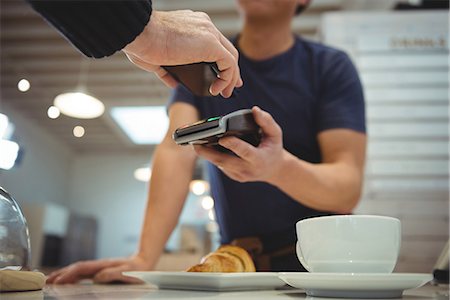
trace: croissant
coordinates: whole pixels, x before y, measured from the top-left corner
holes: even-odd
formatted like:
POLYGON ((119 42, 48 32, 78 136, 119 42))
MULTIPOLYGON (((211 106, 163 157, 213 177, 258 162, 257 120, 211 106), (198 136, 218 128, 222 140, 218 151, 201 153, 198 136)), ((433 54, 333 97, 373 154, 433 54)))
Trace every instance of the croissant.
POLYGON ((235 246, 225 245, 220 247, 215 251, 203 257, 200 263, 189 268, 186 272, 256 272, 255 266, 252 259, 246 250, 242 248, 235 246))

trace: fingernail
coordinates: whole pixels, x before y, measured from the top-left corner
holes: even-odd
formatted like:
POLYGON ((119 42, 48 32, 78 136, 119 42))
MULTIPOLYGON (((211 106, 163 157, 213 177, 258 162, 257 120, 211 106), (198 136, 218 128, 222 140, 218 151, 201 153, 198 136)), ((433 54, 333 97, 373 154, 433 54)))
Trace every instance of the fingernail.
POLYGON ((220 92, 214 93, 211 87, 209 91, 212 96, 217 96, 219 93, 220 92))

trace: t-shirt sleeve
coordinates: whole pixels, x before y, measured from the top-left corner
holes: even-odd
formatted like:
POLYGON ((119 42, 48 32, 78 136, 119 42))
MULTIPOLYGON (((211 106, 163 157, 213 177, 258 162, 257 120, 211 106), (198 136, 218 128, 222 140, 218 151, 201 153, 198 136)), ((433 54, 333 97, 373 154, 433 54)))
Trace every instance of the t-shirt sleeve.
POLYGON ((330 129, 342 128, 351 129, 360 132, 366 132, 365 117, 365 106, 362 86, 357 72, 348 55, 342 52, 337 52, 322 61, 325 67, 321 77, 320 92, 317 123, 318 132, 330 129))
POLYGON ((135 39, 143 30, 149 21, 152 10, 152 4, 151 0, 91 0, 87 1, 75 0, 27 0, 35 10, 39 13, 79 50, 85 55, 89 57, 99 58, 111 55, 120 50, 135 39))
POLYGON ((170 106, 175 103, 178 102, 183 102, 189 104, 190 104, 195 107, 198 107, 198 100, 196 96, 192 94, 189 90, 180 84, 174 89, 173 88, 171 95, 167 104, 167 110, 169 110, 170 106))

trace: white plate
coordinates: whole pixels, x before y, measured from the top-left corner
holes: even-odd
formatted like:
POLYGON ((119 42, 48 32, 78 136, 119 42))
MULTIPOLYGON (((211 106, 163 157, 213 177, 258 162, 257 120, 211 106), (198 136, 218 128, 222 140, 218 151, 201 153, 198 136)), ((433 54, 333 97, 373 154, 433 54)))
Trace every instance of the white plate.
POLYGON ((293 287, 304 289, 308 296, 346 298, 397 298, 401 297, 404 290, 419 287, 432 280, 432 274, 396 273, 385 274, 377 273, 306 273, 308 272, 300 273, 294 272, 292 273, 279 273, 279 277, 289 285, 293 287))
POLYGON ((287 285, 278 277, 278 273, 272 272, 259 272, 237 273, 225 273, 169 272, 147 271, 149 272, 124 272, 123 275, 134 277, 146 282, 157 286, 161 289, 174 289, 193 290, 216 291, 232 291, 253 290, 274 289, 287 285))

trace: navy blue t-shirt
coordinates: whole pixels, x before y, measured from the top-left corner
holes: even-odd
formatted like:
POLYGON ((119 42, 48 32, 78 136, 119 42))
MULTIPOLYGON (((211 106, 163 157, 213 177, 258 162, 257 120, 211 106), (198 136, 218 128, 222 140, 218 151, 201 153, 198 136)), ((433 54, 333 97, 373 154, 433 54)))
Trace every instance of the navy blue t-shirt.
MULTIPOLYGON (((322 159, 317 137, 318 133, 327 129, 346 128, 365 133, 365 114, 363 93, 357 72, 348 56, 341 51, 296 37, 294 45, 284 53, 262 61, 250 59, 240 52, 239 65, 244 85, 230 100, 220 97, 195 97, 186 88, 179 86, 174 92, 168 105, 177 102, 186 102, 197 108, 202 119, 226 114, 239 109, 250 108, 255 105, 270 113, 283 130, 283 143, 286 150, 303 160, 313 163, 320 163, 322 159)), ((261 182, 240 183, 231 179, 213 165, 208 163, 208 169, 212 195, 215 201, 216 218, 219 225, 222 243, 228 243, 234 239, 240 237, 265 235, 289 229, 293 230, 297 221, 308 217, 329 214, 306 207, 293 199, 273 185, 261 182)), ((289 244, 295 241, 295 236, 285 243, 289 244)))

